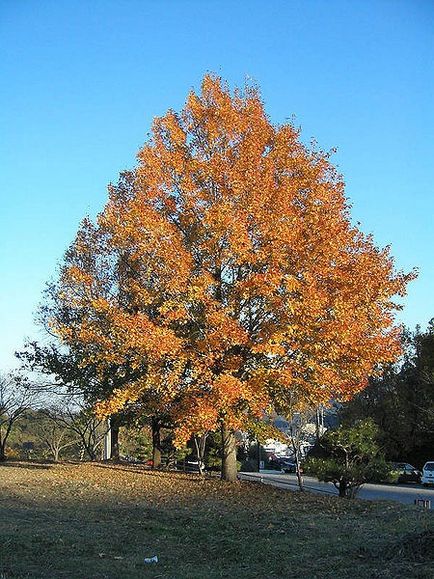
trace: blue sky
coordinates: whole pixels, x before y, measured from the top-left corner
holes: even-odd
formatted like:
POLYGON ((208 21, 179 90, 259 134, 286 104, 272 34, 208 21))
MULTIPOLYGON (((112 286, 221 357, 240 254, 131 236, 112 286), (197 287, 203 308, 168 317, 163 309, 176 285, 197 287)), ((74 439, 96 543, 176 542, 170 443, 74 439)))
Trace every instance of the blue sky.
POLYGON ((205 71, 221 74, 233 86, 242 85, 247 77, 259 83, 271 121, 279 123, 295 116, 305 141, 315 138, 322 149, 339 148, 334 160, 345 177, 354 220, 381 245, 391 244, 398 268, 420 267, 419 279, 411 284, 399 320, 409 325, 425 325, 434 314, 434 197, 433 193, 434 5, 430 0, 323 1, 111 0, 0 0, 0 203, 0 370, 14 366, 13 352, 21 348, 25 337, 39 337, 33 319, 45 282, 55 275, 56 267, 84 215, 96 215, 106 200, 106 184, 117 179, 118 172, 135 164, 135 154, 146 138, 153 117, 181 107, 190 88, 199 86, 205 71))

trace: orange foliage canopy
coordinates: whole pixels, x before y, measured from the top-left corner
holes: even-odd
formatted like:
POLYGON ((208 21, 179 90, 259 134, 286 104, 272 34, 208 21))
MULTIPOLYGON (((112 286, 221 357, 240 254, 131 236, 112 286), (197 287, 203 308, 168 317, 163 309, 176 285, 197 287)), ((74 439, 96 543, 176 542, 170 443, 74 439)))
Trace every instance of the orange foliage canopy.
POLYGON ((415 275, 396 272, 388 248, 380 250, 350 222, 343 182, 323 152, 309 150, 300 142, 298 131, 290 125, 273 126, 268 119, 256 89, 232 93, 218 77, 205 76, 200 94, 191 93, 181 113, 170 112, 153 122, 152 136, 139 153, 136 171, 124 174, 116 188, 111 186, 109 200, 95 225, 85 220, 65 260, 56 298, 71 312, 52 321, 53 328, 67 344, 80 344, 88 361, 105 371, 110 367, 130 377, 98 406, 101 413, 113 413, 151 389, 166 405, 173 401, 179 441, 185 441, 192 433, 215 428, 222 419, 230 429, 242 428, 249 419, 271 409, 281 411, 293 396, 315 403, 350 397, 365 385, 367 376, 399 354, 399 331, 394 326, 395 295, 403 296, 407 282, 415 275))

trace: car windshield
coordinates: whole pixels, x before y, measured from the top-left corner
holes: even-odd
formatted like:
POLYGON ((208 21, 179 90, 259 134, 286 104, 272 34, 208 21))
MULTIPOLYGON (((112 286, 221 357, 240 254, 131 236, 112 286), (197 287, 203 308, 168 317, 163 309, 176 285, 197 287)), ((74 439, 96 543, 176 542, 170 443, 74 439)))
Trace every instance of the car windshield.
POLYGON ((424 470, 433 471, 434 471, 434 462, 428 462, 430 463, 426 463, 424 467, 424 470))

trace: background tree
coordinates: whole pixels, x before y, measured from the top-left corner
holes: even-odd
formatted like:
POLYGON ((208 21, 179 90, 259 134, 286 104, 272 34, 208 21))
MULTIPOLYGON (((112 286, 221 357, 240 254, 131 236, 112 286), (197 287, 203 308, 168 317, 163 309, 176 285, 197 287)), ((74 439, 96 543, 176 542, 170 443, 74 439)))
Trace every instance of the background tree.
MULTIPOLYGON (((95 461, 97 449, 102 443, 103 420, 96 417, 92 409, 98 399, 112 392, 115 384, 119 384, 119 368, 109 368, 106 375, 100 374, 92 363, 87 363, 77 344, 66 345, 57 343, 51 334, 49 323, 50 316, 57 316, 66 320, 70 314, 67 305, 60 311, 55 308, 59 305, 49 298, 40 309, 40 321, 45 327, 52 339, 48 344, 42 345, 35 341, 26 343, 23 351, 15 353, 24 372, 31 373, 36 377, 31 387, 33 391, 45 396, 46 400, 52 400, 54 405, 58 407, 59 412, 51 412, 51 418, 56 420, 59 427, 66 428, 68 422, 74 422, 75 431, 82 441, 82 452, 91 459, 95 461)), ((119 459, 119 429, 126 421, 125 413, 111 414, 111 443, 110 456, 115 460, 119 459)), ((45 295, 50 296, 53 286, 49 286, 45 295)))
POLYGON ((79 399, 75 398, 70 398, 69 400, 65 400, 61 408, 56 408, 56 414, 53 414, 53 420, 56 420, 58 425, 63 425, 69 429, 77 437, 80 450, 80 458, 82 459, 86 456, 89 460, 94 461, 101 455, 101 448, 107 429, 106 421, 96 416, 92 408, 79 399))
POLYGON ((0 461, 6 461, 6 445, 12 429, 15 424, 19 421, 32 406, 35 402, 35 393, 30 389, 28 384, 24 378, 17 374, 10 374, 0 374, 0 461))
POLYGON ((424 333, 418 329, 414 332, 406 331, 404 335, 404 355, 400 366, 389 366, 380 377, 371 379, 368 387, 342 408, 341 415, 342 421, 348 425, 371 416, 379 428, 379 440, 387 459, 415 463, 420 467, 431 457, 434 446, 434 327, 432 321, 424 333))
MULTIPOLYGON (((57 462, 61 458, 61 454, 67 449, 78 446, 78 438, 68 423, 68 421, 63 420, 63 411, 53 406, 49 408, 41 408, 34 418, 33 432, 38 440, 45 447, 53 461, 57 462)), ((25 417, 28 419, 31 417, 25 417)))
MULTIPOLYGON (((16 354, 26 372, 35 374, 38 378, 32 388, 54 400, 65 398, 74 399, 86 404, 89 410, 98 399, 103 399, 112 393, 127 376, 131 380, 131 373, 126 360, 123 365, 109 366, 104 373, 98 372, 98 367, 84 359, 82 350, 76 344, 60 345, 54 340, 44 346, 34 341, 26 343, 24 350, 16 354)), ((151 427, 153 446, 153 464, 156 469, 160 467, 162 450, 161 429, 173 428, 170 415, 170 407, 159 393, 152 388, 148 388, 139 399, 124 406, 121 411, 110 415, 110 456, 112 460, 119 460, 120 443, 119 438, 121 428, 140 423, 141 427, 147 424, 151 427)), ((52 297, 53 287, 49 286, 46 293, 47 299, 40 311, 40 321, 50 333, 49 321, 51 317, 68 318, 68 306, 61 307, 52 297)), ((71 417, 71 413, 58 412, 53 414, 64 426, 71 417)), ((102 421, 95 418, 95 427, 101 429, 102 421)), ((88 448, 84 454, 97 456, 88 448)), ((136 369, 135 376, 139 375, 140 369, 136 369)))
POLYGON ((151 434, 152 452, 152 462, 153 468, 160 468, 162 465, 162 456, 166 443, 163 431, 173 430, 173 424, 170 401, 164 405, 164 396, 157 390, 150 388, 145 391, 139 399, 134 402, 125 404, 120 414, 125 424, 140 426, 141 427, 148 426, 151 434))
POLYGON ((122 450, 122 454, 129 460, 147 461, 152 458, 152 436, 148 425, 141 423, 140 418, 135 421, 130 423, 121 429, 120 436, 120 446, 122 450))
POLYGON ((139 153, 138 169, 122 176, 118 186, 110 188, 108 202, 95 224, 85 220, 65 258, 60 277, 52 292, 53 307, 50 328, 69 346, 83 354, 83 363, 95 367, 97 376, 109 383, 97 408, 102 415, 118 412, 126 403, 136 401, 150 388, 165 402, 172 400, 177 444, 184 444, 193 434, 221 428, 223 442, 222 479, 236 479, 235 431, 284 403, 288 392, 296 390, 317 404, 333 398, 347 399, 366 385, 366 378, 382 363, 393 361, 399 352, 398 330, 393 327, 394 295, 402 295, 411 276, 395 272, 388 248, 379 251, 370 238, 351 225, 343 182, 330 163, 328 153, 309 149, 300 142, 298 131, 291 125, 273 126, 268 119, 257 90, 251 87, 233 94, 218 77, 205 76, 200 94, 190 93, 181 113, 170 112, 154 121, 151 137, 139 153))

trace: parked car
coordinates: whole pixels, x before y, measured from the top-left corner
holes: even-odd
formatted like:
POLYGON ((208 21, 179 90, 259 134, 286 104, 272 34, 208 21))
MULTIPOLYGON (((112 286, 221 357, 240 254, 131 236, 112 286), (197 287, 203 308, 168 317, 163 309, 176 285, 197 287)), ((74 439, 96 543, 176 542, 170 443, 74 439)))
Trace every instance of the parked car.
POLYGON ((120 455, 120 459, 131 464, 138 464, 142 462, 137 458, 130 455, 120 455))
POLYGON ((198 460, 188 460, 181 462, 182 461, 179 462, 180 468, 181 468, 186 471, 192 473, 197 473, 201 471, 205 470, 205 465, 201 460, 200 464, 198 460))
POLYGON ((268 470, 275 470, 279 472, 283 472, 283 471, 280 460, 271 458, 267 461, 265 461, 264 468, 268 470))
POLYGON ((279 463, 282 470, 286 473, 295 473, 296 471, 296 465, 293 461, 286 459, 279 459, 279 463))
POLYGON ((392 463, 393 470, 399 472, 397 483, 404 483, 413 482, 420 483, 421 479, 421 472, 409 463, 392 463))
POLYGON ((430 485, 434 485, 434 461, 429 461, 427 462, 426 462, 423 468, 421 479, 421 483, 425 486, 430 485))

